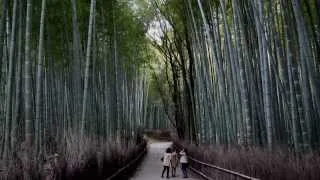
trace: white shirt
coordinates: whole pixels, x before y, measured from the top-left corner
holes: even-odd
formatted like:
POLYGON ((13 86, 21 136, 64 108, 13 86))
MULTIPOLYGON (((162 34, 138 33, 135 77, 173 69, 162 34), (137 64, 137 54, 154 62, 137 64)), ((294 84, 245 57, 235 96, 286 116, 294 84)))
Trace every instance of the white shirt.
POLYGON ((180 152, 181 157, 180 158, 180 163, 188 163, 188 161, 187 156, 185 152, 180 152))
POLYGON ((170 166, 171 157, 171 153, 164 153, 163 164, 163 166, 170 166))

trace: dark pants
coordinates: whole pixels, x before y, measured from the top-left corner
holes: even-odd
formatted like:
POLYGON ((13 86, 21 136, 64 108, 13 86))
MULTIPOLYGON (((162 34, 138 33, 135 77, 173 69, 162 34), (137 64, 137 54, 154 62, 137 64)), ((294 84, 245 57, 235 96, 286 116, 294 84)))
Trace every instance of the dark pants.
POLYGON ((167 179, 169 176, 169 166, 163 166, 162 176, 162 178, 165 172, 166 170, 167 172, 167 179))
POLYGON ((189 176, 187 176, 187 171, 188 163, 181 163, 181 167, 183 175, 185 178, 189 176))
POLYGON ((176 175, 176 167, 172 167, 172 177, 175 177, 176 175))

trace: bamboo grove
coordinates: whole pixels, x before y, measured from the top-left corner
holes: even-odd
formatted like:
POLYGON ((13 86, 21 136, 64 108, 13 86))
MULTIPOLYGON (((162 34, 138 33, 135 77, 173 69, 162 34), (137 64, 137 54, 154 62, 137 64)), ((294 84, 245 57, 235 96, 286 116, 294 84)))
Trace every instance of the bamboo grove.
POLYGON ((159 0, 150 2, 149 7, 153 9, 154 21, 159 22, 162 33, 159 39, 153 38, 153 46, 160 51, 162 55, 161 61, 164 65, 162 72, 156 74, 156 81, 161 84, 166 81, 167 86, 163 86, 160 91, 170 94, 162 101, 169 107, 174 107, 172 111, 167 114, 173 118, 173 124, 177 128, 179 137, 197 143, 255 145, 266 147, 270 150, 278 146, 286 146, 297 152, 308 151, 319 147, 320 139, 319 129, 320 125, 320 65, 319 61, 320 53, 320 2, 315 0, 275 0, 271 1, 257 0, 159 0))
POLYGON ((1 0, 0 39, 0 67, 1 71, 0 84, 1 111, 0 118, 0 153, 3 160, 7 159, 18 149, 30 149, 37 154, 49 154, 57 151, 48 146, 52 140, 63 144, 69 136, 74 135, 81 139, 85 137, 98 137, 102 140, 108 138, 125 137, 133 140, 146 119, 148 83, 144 65, 148 57, 148 48, 143 26, 130 7, 129 2, 106 1, 82 1, 72 0, 68 1, 24 0, 1 0))
POLYGON ((88 137, 133 139, 144 128, 167 128, 169 122, 177 131, 179 138, 198 143, 229 145, 255 145, 265 147, 271 150, 278 146, 286 146, 297 152, 310 151, 320 147, 320 64, 320 2, 316 0, 275 0, 271 1, 257 0, 132 0, 128 1, 116 0, 105 1, 87 0, 63 0, 57 1, 35 0, 0 0, 0 100, 0 151, 1 159, 7 160, 18 149, 25 148, 27 152, 32 149, 37 154, 53 153, 47 142, 54 140, 62 144, 70 135, 76 135, 80 140, 88 137), (155 24, 158 35, 150 35, 150 28, 155 24))

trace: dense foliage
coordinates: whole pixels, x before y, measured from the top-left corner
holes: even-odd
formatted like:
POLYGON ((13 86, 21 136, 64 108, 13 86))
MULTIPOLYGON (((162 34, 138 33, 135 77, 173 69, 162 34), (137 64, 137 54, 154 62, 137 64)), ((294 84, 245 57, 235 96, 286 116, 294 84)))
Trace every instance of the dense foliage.
POLYGON ((271 150, 279 145, 284 145, 298 152, 319 148, 320 107, 319 60, 320 53, 319 18, 319 1, 311 0, 278 0, 272 1, 254 0, 250 1, 242 0, 158 0, 149 2, 154 10, 154 21, 158 22, 161 36, 153 39, 153 44, 161 53, 162 71, 155 72, 159 84, 165 84, 161 89, 162 93, 171 95, 163 98, 164 105, 172 108, 168 115, 172 119, 180 137, 198 143, 255 145, 267 147, 271 150))
MULTIPOLYGON (((87 160, 98 155, 104 156, 98 161, 109 161, 106 166, 114 166, 118 168, 132 159, 137 152, 137 148, 142 149, 146 145, 136 141, 146 120, 148 81, 145 67, 150 55, 148 42, 145 34, 146 30, 128 2, 120 1, 93 1, 81 0, 57 1, 35 0, 20 1, 16 0, 2 0, 0 8, 1 13, 0 26, 0 96, 1 102, 0 113, 0 178, 13 176, 16 169, 18 178, 37 179, 40 173, 50 162, 50 157, 56 153, 65 161, 70 161, 69 174, 91 163, 87 160), (110 155, 109 151, 113 151, 112 146, 128 151, 122 154, 115 153, 110 155), (112 161, 112 157, 126 160, 118 164, 112 161), (106 140, 110 141, 107 147, 106 140), (88 150, 86 146, 93 147, 88 150), (22 174, 17 171, 22 170, 22 174)), ((117 169, 113 169, 103 176, 109 175, 117 169)), ((51 168, 49 175, 56 169, 51 168)), ((104 164, 99 169, 105 169, 104 164)))

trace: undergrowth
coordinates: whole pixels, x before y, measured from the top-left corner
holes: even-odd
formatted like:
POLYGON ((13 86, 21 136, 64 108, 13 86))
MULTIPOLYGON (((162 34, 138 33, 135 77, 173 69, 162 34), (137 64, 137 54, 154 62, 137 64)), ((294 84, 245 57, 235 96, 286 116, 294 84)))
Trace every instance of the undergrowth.
MULTIPOLYGON (((32 158, 31 162, 26 159, 26 149, 22 143, 19 149, 11 153, 9 160, 5 162, 4 160, 0 161, 0 179, 18 180, 22 179, 26 179, 26 174, 29 175, 32 180, 85 180, 90 179, 99 180, 103 180, 110 176, 137 157, 146 147, 146 142, 140 138, 135 140, 121 139, 116 140, 114 139, 103 140, 96 138, 84 138, 84 140, 80 140, 78 136, 69 136, 60 144, 51 139, 49 145, 45 147, 47 149, 45 154, 35 154, 32 148, 28 153, 30 153, 32 158)), ((121 177, 117 177, 116 179, 127 179, 130 174, 134 171, 135 166, 133 166, 124 173, 121 177)))
MULTIPOLYGON (((200 145, 198 146, 179 141, 177 141, 173 144, 186 148, 189 156, 204 162, 241 173, 246 175, 264 180, 320 180, 320 156, 318 152, 303 153, 299 154, 280 148, 276 149, 271 152, 265 149, 258 147, 242 147, 240 146, 228 147, 212 145, 200 145)), ((217 170, 213 170, 212 168, 206 168, 190 161, 190 165, 195 168, 215 179, 223 180, 224 179, 232 179, 233 177, 217 170)))
POLYGON ((172 138, 171 131, 170 129, 151 129, 153 130, 148 130, 144 132, 145 135, 150 138, 164 141, 171 141, 172 138))

